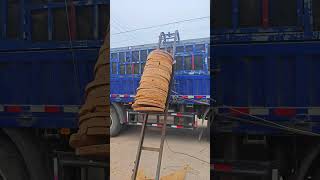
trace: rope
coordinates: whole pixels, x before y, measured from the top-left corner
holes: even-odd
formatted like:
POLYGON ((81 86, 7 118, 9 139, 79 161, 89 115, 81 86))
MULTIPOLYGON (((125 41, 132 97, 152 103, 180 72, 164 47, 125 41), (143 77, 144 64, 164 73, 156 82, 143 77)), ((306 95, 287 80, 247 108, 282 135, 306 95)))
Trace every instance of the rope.
POLYGON ((78 103, 80 104, 81 97, 80 92, 81 89, 79 80, 78 78, 79 74, 77 69, 78 65, 75 57, 75 54, 72 41, 71 34, 70 21, 69 19, 68 8, 67 0, 63 1, 65 2, 65 6, 67 21, 68 32, 69 38, 70 51, 71 51, 73 65, 74 81, 75 81, 77 89, 77 94, 79 98, 79 102, 78 103))

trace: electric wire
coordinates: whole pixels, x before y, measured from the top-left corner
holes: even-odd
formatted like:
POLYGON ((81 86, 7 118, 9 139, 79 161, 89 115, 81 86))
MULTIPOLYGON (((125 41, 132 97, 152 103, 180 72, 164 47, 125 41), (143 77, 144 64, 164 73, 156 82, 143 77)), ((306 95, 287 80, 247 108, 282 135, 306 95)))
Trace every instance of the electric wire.
POLYGON ((181 152, 178 152, 171 149, 173 148, 170 147, 168 142, 167 139, 165 139, 167 147, 168 147, 169 151, 170 151, 175 154, 179 154, 187 156, 197 160, 205 163, 210 164, 210 162, 204 160, 189 154, 181 152))
POLYGON ((151 29, 153 28, 165 26, 175 24, 186 22, 194 21, 198 20, 207 19, 211 17, 209 16, 205 16, 203 17, 194 18, 190 19, 187 19, 179 21, 172 22, 163 24, 155 25, 152 26, 139 28, 125 31, 122 31, 117 33, 111 34, 114 35, 122 34, 126 33, 138 31, 147 29, 151 29))
POLYGON ((70 20, 68 10, 68 5, 67 0, 64 0, 65 4, 65 8, 67 21, 67 25, 69 38, 70 52, 71 50, 72 60, 73 64, 74 78, 77 88, 77 93, 79 100, 78 104, 79 103, 80 105, 81 96, 80 89, 81 91, 80 83, 78 78, 79 74, 77 69, 78 65, 76 59, 72 41, 71 34, 70 20))

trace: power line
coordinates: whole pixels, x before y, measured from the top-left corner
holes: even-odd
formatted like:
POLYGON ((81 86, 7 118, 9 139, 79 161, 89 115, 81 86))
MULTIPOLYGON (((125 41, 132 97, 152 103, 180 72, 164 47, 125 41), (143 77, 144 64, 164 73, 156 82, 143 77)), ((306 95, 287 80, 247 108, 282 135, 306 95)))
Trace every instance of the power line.
POLYGON ((148 27, 144 27, 131 30, 123 31, 116 33, 110 35, 113 35, 123 34, 125 33, 137 31, 142 30, 154 28, 159 27, 175 24, 185 22, 187 22, 199 20, 210 18, 210 16, 203 16, 205 17, 200 17, 191 19, 187 19, 179 21, 172 22, 164 24, 150 26, 148 27))

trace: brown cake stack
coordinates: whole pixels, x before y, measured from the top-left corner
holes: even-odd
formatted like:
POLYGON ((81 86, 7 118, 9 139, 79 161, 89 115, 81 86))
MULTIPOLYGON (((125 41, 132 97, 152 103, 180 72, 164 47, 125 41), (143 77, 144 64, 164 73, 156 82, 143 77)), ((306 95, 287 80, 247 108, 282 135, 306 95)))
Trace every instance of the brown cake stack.
POLYGON ((109 152, 109 129, 110 125, 109 92, 109 66, 110 68, 109 59, 109 54, 110 50, 109 48, 108 33, 104 42, 104 43, 99 52, 99 57, 94 69, 95 77, 94 81, 90 82, 87 86, 85 90, 85 104, 81 108, 79 112, 79 129, 77 133, 71 135, 70 140, 70 145, 77 150, 75 154, 85 156, 95 156, 104 157, 108 156, 109 152))
POLYGON ((164 112, 167 98, 169 91, 169 85, 171 80, 173 60, 172 56, 168 52, 158 49, 151 52, 148 56, 146 64, 140 82, 135 99, 135 101, 132 106, 135 111, 146 112, 164 112))

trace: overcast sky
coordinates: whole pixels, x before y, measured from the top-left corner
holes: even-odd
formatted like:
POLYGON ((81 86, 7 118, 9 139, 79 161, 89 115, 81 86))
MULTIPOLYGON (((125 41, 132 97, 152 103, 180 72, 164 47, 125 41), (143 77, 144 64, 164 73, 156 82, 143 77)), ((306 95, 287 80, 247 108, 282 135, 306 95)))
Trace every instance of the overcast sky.
POLYGON ((175 30, 179 30, 181 40, 198 38, 209 37, 210 33, 210 19, 206 18, 198 20, 169 25, 126 33, 116 34, 117 33, 146 27, 155 26, 168 23, 197 18, 210 16, 210 0, 111 0, 111 48, 122 47, 152 43, 157 43, 160 32, 174 32, 175 30))

